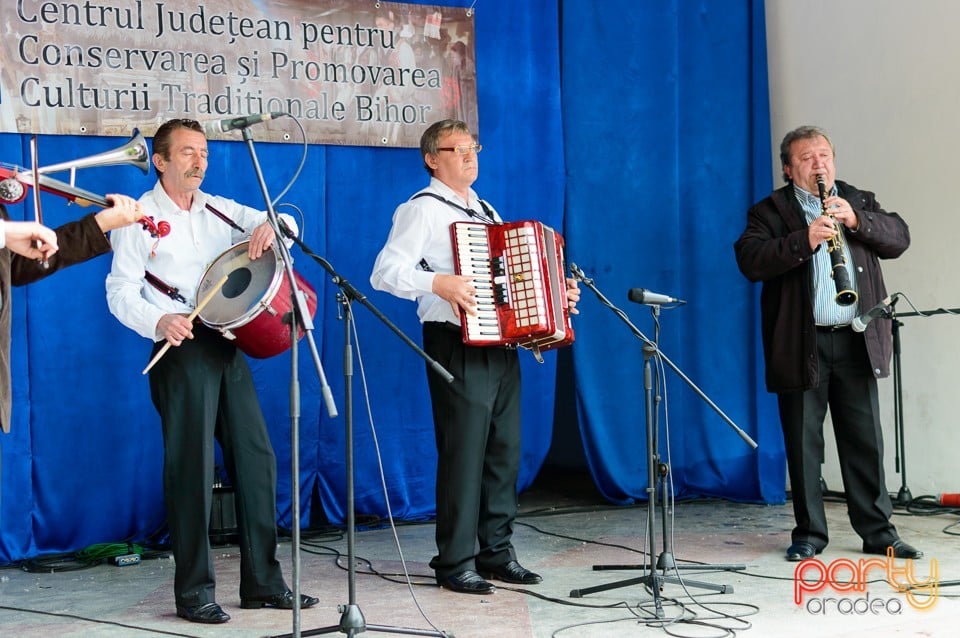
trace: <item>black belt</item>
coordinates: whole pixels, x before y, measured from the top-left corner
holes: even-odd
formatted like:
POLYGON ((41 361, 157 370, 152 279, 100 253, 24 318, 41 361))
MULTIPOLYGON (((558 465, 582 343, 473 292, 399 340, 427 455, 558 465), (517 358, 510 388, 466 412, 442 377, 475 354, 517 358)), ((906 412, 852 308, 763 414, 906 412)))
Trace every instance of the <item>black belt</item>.
POLYGON ((426 322, 430 327, 434 327, 442 329, 449 332, 454 332, 458 334, 462 334, 462 330, 460 325, 447 321, 442 322, 426 322))
POLYGON ((816 328, 818 331, 829 332, 835 332, 847 330, 851 329, 851 324, 837 324, 835 325, 817 325, 816 328))
POLYGON ((444 321, 428 321, 423 323, 423 328, 440 330, 444 332, 456 333, 461 336, 462 332, 461 326, 452 322, 444 321))
MULTIPOLYGON (((443 330, 441 331, 458 334, 458 336, 462 336, 462 328, 460 325, 447 321, 442 322, 432 321, 428 321, 423 324, 424 328, 443 330)), ((517 345, 513 344, 496 344, 498 345, 484 346, 480 347, 488 347, 501 348, 511 350, 517 350, 517 345)), ((463 344, 472 347, 478 347, 477 344, 463 344)))

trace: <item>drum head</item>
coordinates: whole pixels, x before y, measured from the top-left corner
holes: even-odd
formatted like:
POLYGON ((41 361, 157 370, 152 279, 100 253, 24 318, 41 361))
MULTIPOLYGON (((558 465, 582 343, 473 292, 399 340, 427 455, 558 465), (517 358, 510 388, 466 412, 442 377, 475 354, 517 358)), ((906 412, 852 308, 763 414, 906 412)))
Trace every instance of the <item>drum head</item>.
POLYGON ((272 298, 280 278, 279 258, 274 250, 267 251, 255 261, 251 261, 248 254, 249 240, 235 245, 219 256, 207 269, 197 289, 197 300, 203 299, 211 288, 226 275, 228 280, 198 315, 202 322, 211 327, 219 329, 228 329, 245 324, 259 313, 261 300, 272 298))

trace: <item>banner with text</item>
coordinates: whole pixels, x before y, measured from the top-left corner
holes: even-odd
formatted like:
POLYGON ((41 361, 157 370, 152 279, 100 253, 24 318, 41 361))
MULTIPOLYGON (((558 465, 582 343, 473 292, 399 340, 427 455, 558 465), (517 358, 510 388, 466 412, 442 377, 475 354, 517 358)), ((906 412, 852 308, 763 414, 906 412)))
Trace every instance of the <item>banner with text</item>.
MULTIPOLYGON (((459 118, 478 130, 474 21, 468 9, 368 0, 224 0, 213 4, 176 0, 149 3, 142 0, 17 0, 16 7, 0 16, 0 133, 130 135, 135 127, 151 134, 163 121, 180 117, 208 121, 262 113, 291 115, 302 122, 309 143, 417 147, 424 127, 442 118, 459 118)), ((266 124, 256 137, 265 141, 300 142, 287 125, 266 124)))

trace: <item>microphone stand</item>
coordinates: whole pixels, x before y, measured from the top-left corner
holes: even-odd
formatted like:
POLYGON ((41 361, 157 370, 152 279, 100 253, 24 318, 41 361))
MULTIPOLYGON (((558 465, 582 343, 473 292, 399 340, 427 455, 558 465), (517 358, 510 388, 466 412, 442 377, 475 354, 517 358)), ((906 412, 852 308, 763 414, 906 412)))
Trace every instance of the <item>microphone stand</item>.
MULTIPOLYGON (((679 566, 675 563, 667 532, 666 515, 664 511, 667 488, 665 482, 662 486, 664 497, 661 501, 661 512, 664 516, 663 531, 665 551, 657 557, 655 537, 656 525, 657 475, 665 481, 669 471, 668 465, 660 463, 658 444, 658 425, 654 410, 653 386, 651 360, 656 358, 666 364, 720 416, 728 423, 747 444, 756 449, 758 444, 735 423, 662 352, 655 341, 650 341, 630 320, 623 311, 612 304, 576 264, 571 263, 570 267, 574 277, 591 289, 602 303, 613 311, 643 343, 644 365, 643 369, 647 454, 647 530, 650 564, 645 566, 623 565, 594 566, 594 570, 615 569, 646 569, 647 573, 639 577, 571 591, 569 597, 578 598, 591 593, 642 583, 649 587, 653 595, 656 618, 664 618, 661 594, 662 585, 666 582, 699 587, 723 593, 732 593, 732 586, 688 581, 665 575, 668 569, 678 570, 684 568, 703 570, 720 570, 729 571, 745 569, 745 565, 699 565, 679 566)), ((659 339, 659 327, 657 323, 657 339, 659 339)), ((654 311, 656 318, 660 308, 654 311)))
POLYGON ((350 328, 352 324, 352 301, 358 302, 369 310, 414 351, 436 372, 449 383, 455 379, 446 369, 433 359, 395 325, 325 259, 312 251, 307 245, 281 225, 286 235, 331 275, 333 283, 340 288, 337 298, 343 310, 344 332, 344 368, 346 468, 348 576, 348 603, 338 607, 341 615, 339 624, 310 630, 302 633, 284 634, 272 638, 285 638, 318 635, 339 632, 352 638, 366 630, 409 635, 434 636, 441 638, 453 638, 443 631, 367 624, 360 608, 356 601, 355 520, 354 496, 355 492, 354 467, 352 378, 353 374, 350 328))
MULTIPOLYGON (((901 486, 894 504, 906 506, 913 500, 910 490, 907 486, 905 450, 904 445, 901 351, 901 344, 899 330, 903 323, 899 321, 897 317, 927 317, 940 314, 960 315, 960 308, 945 309, 941 308, 930 310, 910 312, 897 314, 895 308, 896 298, 891 304, 890 317, 892 321, 893 349, 894 410, 895 414, 896 469, 901 475, 901 486)), ((937 582, 937 587, 948 587, 960 585, 960 580, 947 580, 937 582)), ((900 591, 910 591, 920 588, 916 585, 901 585, 900 591)))
POLYGON ((351 637, 366 630, 383 631, 415 635, 446 637, 442 632, 372 625, 366 625, 362 613, 355 602, 354 513, 353 449, 352 432, 352 396, 351 392, 352 368, 349 338, 349 310, 346 315, 345 387, 347 432, 346 436, 347 450, 348 548, 349 604, 339 606, 342 613, 340 625, 310 631, 301 633, 299 466, 299 429, 300 405, 297 343, 298 329, 302 329, 308 341, 321 384, 321 390, 330 418, 338 416, 313 337, 313 325, 304 294, 298 287, 292 264, 292 257, 284 241, 288 236, 330 273, 346 298, 360 301, 418 352, 447 382, 452 382, 453 376, 417 346, 368 302, 365 297, 336 272, 329 263, 312 252, 299 238, 288 232, 276 213, 257 158, 249 125, 242 127, 242 136, 248 147, 256 175, 267 206, 268 219, 276 238, 275 247, 283 262, 285 273, 291 287, 292 312, 288 315, 291 327, 291 450, 292 578, 293 582, 292 633, 284 635, 299 638, 304 635, 315 635, 340 631, 351 637))
POLYGON ((896 505, 907 506, 913 499, 912 494, 907 484, 905 457, 903 421, 902 371, 900 329, 903 324, 897 317, 895 306, 898 298, 895 298, 890 308, 891 328, 892 332, 893 362, 894 408, 895 467, 895 471, 901 475, 901 486, 894 501, 896 505))
POLYGON ((894 503, 901 506, 907 506, 913 499, 910 489, 907 485, 906 470, 903 396, 900 328, 904 325, 897 317, 919 316, 926 317, 939 314, 948 314, 955 315, 960 314, 960 308, 949 309, 939 308, 932 310, 896 314, 895 305, 898 297, 891 303, 889 315, 892 321, 893 351, 894 418, 895 454, 895 469, 901 476, 901 485, 894 503))
POLYGON ((299 289, 293 267, 292 257, 284 241, 279 219, 273 205, 255 150, 252 135, 247 125, 242 130, 242 136, 248 148, 256 176, 266 204, 268 220, 275 234, 274 247, 282 262, 286 277, 290 284, 292 312, 284 319, 289 319, 291 340, 290 416, 291 422, 291 481, 292 549, 293 635, 299 636, 301 603, 300 590, 300 552, 299 439, 300 402, 298 367, 298 336, 300 328, 306 336, 320 381, 322 394, 330 417, 335 418, 338 413, 327 381, 313 336, 314 328, 304 293, 299 289))

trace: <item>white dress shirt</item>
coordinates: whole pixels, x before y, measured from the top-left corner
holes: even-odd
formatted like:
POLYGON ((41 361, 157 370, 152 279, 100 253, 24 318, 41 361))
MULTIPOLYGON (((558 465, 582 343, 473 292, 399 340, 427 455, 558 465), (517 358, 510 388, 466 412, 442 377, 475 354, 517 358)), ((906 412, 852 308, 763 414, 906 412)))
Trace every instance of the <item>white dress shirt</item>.
MULTIPOLYGON (((106 295, 109 309, 119 321, 142 336, 155 341, 163 339, 157 332, 157 324, 164 314, 191 312, 195 306, 197 288, 208 267, 234 245, 249 238, 253 230, 267 219, 267 213, 240 204, 232 200, 196 191, 189 211, 182 210, 171 200, 159 182, 139 199, 145 215, 153 216, 155 222, 167 221, 170 225, 170 234, 156 240, 136 224, 112 230, 110 238, 114 254, 111 270, 106 280, 106 295), (186 300, 186 304, 173 299, 146 281, 144 271, 148 271, 179 292, 186 300), (205 208, 208 203, 246 231, 242 234, 205 208)), ((289 215, 280 215, 293 233, 299 232, 295 221, 289 215)))
MULTIPOLYGON (((418 304, 418 316, 421 322, 433 321, 460 324, 459 314, 454 311, 450 303, 432 292, 433 279, 436 274, 455 274, 453 244, 450 233, 450 224, 459 221, 478 221, 463 210, 430 196, 411 199, 399 205, 394 214, 392 226, 387 241, 376 259, 370 281, 375 289, 387 292, 404 299, 415 300, 418 304)), ((483 209, 475 192, 470 188, 467 202, 437 178, 431 178, 429 186, 418 193, 430 192, 485 217, 483 209)), ((499 215, 488 206, 496 221, 501 221, 499 215)))

